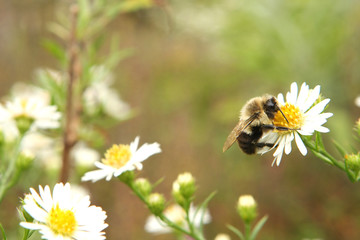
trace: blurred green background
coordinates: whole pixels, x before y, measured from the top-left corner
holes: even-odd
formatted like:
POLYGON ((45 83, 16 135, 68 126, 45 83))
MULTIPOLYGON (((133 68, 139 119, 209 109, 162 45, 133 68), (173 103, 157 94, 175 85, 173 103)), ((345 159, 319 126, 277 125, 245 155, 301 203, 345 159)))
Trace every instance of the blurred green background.
MULTIPOLYGON (((360 109, 354 105, 354 98, 360 94, 360 1, 311 0, 195 0, 191 1, 177 0, 167 1, 156 1, 156 6, 120 16, 105 30, 107 34, 119 34, 121 40, 118 44, 123 48, 133 48, 134 54, 119 65, 116 74, 116 85, 124 100, 139 112, 136 117, 112 129, 107 147, 114 143, 129 143, 137 135, 141 136, 140 143, 158 141, 164 152, 146 161, 140 176, 149 178, 153 182, 164 176, 164 182, 155 189, 170 198, 171 185, 179 173, 190 171, 197 180, 198 189, 195 201, 199 202, 216 189, 217 194, 209 206, 213 220, 206 228, 207 239, 213 239, 218 232, 228 232, 226 224, 240 226, 241 222, 235 211, 236 201, 241 194, 252 194, 258 202, 260 215, 270 215, 258 239, 320 239, 333 240, 360 239, 360 193, 359 183, 352 184, 343 172, 322 162, 310 153, 304 158, 293 145, 292 154, 283 157, 280 167, 271 167, 272 153, 261 156, 246 156, 236 146, 222 154, 222 144, 237 122, 240 108, 249 98, 267 93, 271 94, 286 93, 293 81, 308 83, 312 88, 320 83, 322 94, 332 100, 327 111, 335 113, 325 125, 332 131, 324 136, 329 151, 335 153, 331 140, 334 139, 350 149, 359 146, 354 137, 353 125, 359 117, 360 109)), ((51 36, 46 27, 47 23, 55 20, 56 11, 63 11, 66 1, 60 7, 58 1, 42 0, 30 0, 22 1, 0 0, 0 56, 1 96, 5 95, 15 81, 32 81, 34 70, 40 67, 58 67, 57 62, 43 49, 42 40, 51 36)), ((174 239, 171 235, 155 236, 146 233, 143 228, 148 212, 140 201, 122 183, 101 181, 94 184, 83 184, 91 190, 92 203, 103 207, 107 212, 109 226, 106 230, 108 239, 174 239)), ((1 207, 0 220, 10 230, 15 228, 18 220, 15 216, 18 200, 28 188, 52 183, 26 181, 36 172, 31 172, 22 178, 18 187, 11 190, 1 207)))

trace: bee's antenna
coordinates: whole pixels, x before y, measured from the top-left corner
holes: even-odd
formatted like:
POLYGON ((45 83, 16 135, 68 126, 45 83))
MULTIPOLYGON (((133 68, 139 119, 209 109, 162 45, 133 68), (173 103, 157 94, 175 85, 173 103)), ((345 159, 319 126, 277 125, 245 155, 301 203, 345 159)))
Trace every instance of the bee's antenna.
POLYGON ((279 110, 285 119, 288 124, 289 122, 284 114, 279 107, 279 110))

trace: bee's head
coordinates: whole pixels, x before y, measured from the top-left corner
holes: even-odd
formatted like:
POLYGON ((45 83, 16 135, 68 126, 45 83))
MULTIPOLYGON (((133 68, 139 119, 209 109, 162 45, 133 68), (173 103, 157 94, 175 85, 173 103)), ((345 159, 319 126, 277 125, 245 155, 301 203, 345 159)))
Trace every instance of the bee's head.
POLYGON ((264 102, 264 106, 263 104, 264 111, 268 117, 270 119, 274 119, 275 114, 280 110, 278 103, 275 97, 271 96, 269 98, 268 96, 264 102))
POLYGON ((268 117, 269 119, 273 120, 275 115, 279 110, 283 116, 287 122, 288 122, 287 118, 281 110, 275 97, 271 96, 267 98, 267 99, 264 103, 264 111, 268 117))

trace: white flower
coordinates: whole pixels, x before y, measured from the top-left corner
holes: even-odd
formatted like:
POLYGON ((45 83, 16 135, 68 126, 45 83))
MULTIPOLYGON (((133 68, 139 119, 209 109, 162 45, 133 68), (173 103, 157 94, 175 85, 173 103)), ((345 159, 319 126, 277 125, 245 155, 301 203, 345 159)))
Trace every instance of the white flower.
POLYGON ((89 114, 93 114, 99 111, 99 109, 104 111, 108 115, 119 120, 124 119, 128 116, 130 112, 130 108, 128 104, 121 100, 119 95, 115 89, 111 86, 113 82, 113 78, 109 70, 102 66, 95 66, 91 68, 91 83, 89 87, 85 90, 84 95, 84 105, 85 109, 89 114))
POLYGON ((273 164, 279 165, 280 164, 283 153, 288 154, 292 151, 291 144, 294 139, 298 148, 302 155, 307 155, 307 150, 300 136, 301 135, 312 135, 316 131, 323 133, 329 132, 328 128, 321 126, 328 121, 326 120, 334 114, 330 113, 322 113, 328 103, 329 103, 330 99, 325 99, 317 103, 320 97, 320 86, 318 85, 313 89, 309 89, 309 86, 305 83, 303 83, 299 92, 297 84, 294 81, 291 85, 290 92, 287 93, 285 102, 283 94, 279 94, 277 99, 282 110, 288 121, 285 120, 280 111, 276 114, 273 122, 275 126, 280 126, 292 129, 288 131, 274 131, 264 138, 272 138, 275 133, 277 135, 277 139, 274 145, 276 149, 273 155, 275 157, 273 164))
MULTIPOLYGON (((186 225, 186 221, 185 219, 186 215, 184 209, 180 206, 176 204, 172 204, 164 210, 164 215, 171 221, 183 227, 187 226, 186 225)), ((153 215, 152 215, 147 218, 145 225, 145 230, 150 233, 155 234, 163 234, 172 232, 172 229, 165 224, 160 219, 153 215)), ((200 211, 195 207, 191 205, 189 211, 189 216, 193 223, 194 223, 195 227, 199 227, 201 223, 201 219, 203 216, 203 224, 207 224, 211 222, 211 217, 209 212, 206 208, 205 211, 201 210, 200 211)))
POLYGON ((60 125, 59 121, 61 116, 61 113, 57 111, 57 106, 50 105, 50 96, 48 92, 40 88, 28 85, 20 84, 16 84, 12 91, 12 98, 5 102, 5 105, 0 105, 0 126, 4 129, 9 129, 6 131, 16 132, 16 136, 19 132, 24 132, 30 130, 58 128, 60 125))
POLYGON ((147 143, 143 144, 138 150, 139 137, 136 137, 134 141, 129 145, 125 145, 121 144, 117 145, 113 145, 105 154, 105 158, 102 159, 102 162, 95 162, 95 165, 100 169, 88 172, 82 177, 82 181, 88 181, 90 180, 94 182, 104 178, 108 181, 113 177, 111 176, 117 177, 126 171, 131 171, 136 169, 141 170, 142 168, 142 162, 152 155, 161 152, 160 147, 158 143, 154 143, 150 144, 147 143))
POLYGON ((103 231, 108 225, 104 222, 107 216, 105 212, 100 207, 94 206, 90 206, 89 196, 84 196, 81 194, 76 194, 71 188, 69 183, 64 184, 60 183, 55 185, 52 195, 49 186, 45 186, 45 188, 39 187, 39 195, 33 188, 29 188, 31 193, 25 196, 23 208, 27 212, 33 217, 34 222, 21 222, 20 225, 25 228, 33 230, 38 230, 42 235, 42 239, 55 240, 68 240, 72 239, 81 240, 99 240, 106 239, 105 234, 103 231))
POLYGON ((48 105, 36 98, 19 97, 15 97, 13 101, 7 102, 5 106, 8 111, 13 119, 20 117, 27 117, 35 121, 31 125, 37 129, 58 128, 60 124, 59 125, 59 120, 61 116, 60 112, 57 111, 57 107, 48 105))
POLYGON ((216 236, 214 240, 231 240, 230 236, 227 234, 221 233, 217 235, 216 236))
POLYGON ((356 97, 354 102, 357 107, 360 107, 360 95, 356 97))

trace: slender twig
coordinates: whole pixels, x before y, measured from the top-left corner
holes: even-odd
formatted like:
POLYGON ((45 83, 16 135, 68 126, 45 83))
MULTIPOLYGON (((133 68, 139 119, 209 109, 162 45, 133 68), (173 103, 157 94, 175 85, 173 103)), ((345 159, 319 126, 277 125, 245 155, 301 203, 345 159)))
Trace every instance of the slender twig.
POLYGON ((81 70, 80 71, 79 52, 79 46, 77 38, 77 29, 78 9, 77 5, 73 5, 70 9, 71 15, 71 30, 69 40, 68 53, 69 51, 69 57, 68 74, 69 76, 67 88, 67 93, 65 115, 65 123, 63 139, 63 144, 62 167, 60 175, 60 182, 67 182, 71 166, 70 157, 70 153, 72 148, 77 140, 77 128, 79 123, 79 119, 77 115, 77 109, 75 106, 76 103, 74 93, 75 83, 79 78, 81 70))

